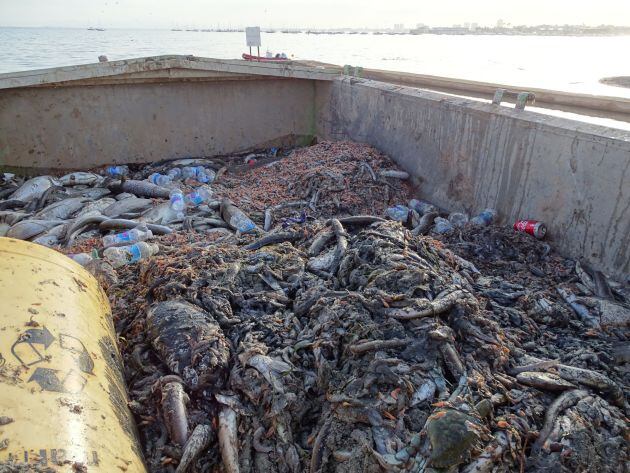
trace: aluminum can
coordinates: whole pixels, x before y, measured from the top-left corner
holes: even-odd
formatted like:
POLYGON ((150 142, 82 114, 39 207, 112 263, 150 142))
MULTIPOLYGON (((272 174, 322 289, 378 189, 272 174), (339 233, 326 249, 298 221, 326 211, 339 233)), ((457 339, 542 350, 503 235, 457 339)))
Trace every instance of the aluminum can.
POLYGON ((517 231, 527 233, 533 236, 538 239, 542 239, 546 235, 547 229, 544 223, 536 220, 519 220, 514 223, 513 229, 517 231))

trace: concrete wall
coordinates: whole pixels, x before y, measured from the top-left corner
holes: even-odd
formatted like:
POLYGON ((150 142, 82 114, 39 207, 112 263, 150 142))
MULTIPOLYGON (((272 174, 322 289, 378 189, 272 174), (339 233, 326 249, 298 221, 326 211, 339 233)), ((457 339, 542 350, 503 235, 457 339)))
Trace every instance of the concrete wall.
POLYGON ((414 89, 363 80, 345 78, 334 83, 327 116, 322 116, 321 135, 336 139, 351 139, 369 143, 391 156, 406 170, 418 179, 420 196, 448 209, 475 212, 486 207, 496 208, 505 224, 519 218, 534 218, 546 222, 555 248, 570 256, 581 258, 617 277, 627 278, 630 268, 630 133, 527 112, 521 112, 414 89))
POLYGON ((112 163, 147 162, 177 157, 219 155, 280 143, 295 145, 316 134, 315 84, 312 80, 251 78, 247 80, 227 80, 207 82, 184 82, 90 85, 48 86, 0 90, 0 166, 61 169, 86 168, 112 163))

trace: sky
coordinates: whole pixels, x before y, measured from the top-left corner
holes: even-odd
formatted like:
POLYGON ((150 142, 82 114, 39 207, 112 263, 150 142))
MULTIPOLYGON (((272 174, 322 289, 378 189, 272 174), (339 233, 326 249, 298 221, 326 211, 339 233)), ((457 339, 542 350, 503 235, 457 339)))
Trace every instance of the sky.
POLYGON ((605 24, 630 25, 630 0, 367 0, 127 0, 0 0, 0 26, 30 26, 136 28, 235 27, 259 25, 263 27, 304 27, 321 28, 354 27, 385 28, 401 22, 408 28, 420 23, 435 26, 475 22, 481 25, 493 25, 500 19, 512 24, 581 24, 594 25, 605 24))

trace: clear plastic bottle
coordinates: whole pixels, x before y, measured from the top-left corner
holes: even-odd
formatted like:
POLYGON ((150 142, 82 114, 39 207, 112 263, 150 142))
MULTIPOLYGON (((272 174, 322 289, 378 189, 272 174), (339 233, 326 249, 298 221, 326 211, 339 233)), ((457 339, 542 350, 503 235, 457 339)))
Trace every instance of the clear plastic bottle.
POLYGON ((213 182, 216 176, 216 172, 214 170, 207 168, 205 170, 205 174, 208 179, 208 183, 209 183, 213 182))
POLYGON ((387 216, 393 220, 405 223, 408 219, 410 209, 403 205, 396 205, 396 206, 388 208, 386 211, 387 216))
POLYGON ((197 172, 196 177, 197 181, 201 183, 208 183, 209 180, 207 174, 206 176, 205 170, 202 170, 197 172))
POLYGON ((462 213, 456 212, 454 212, 449 215, 448 219, 451 224, 455 227, 463 227, 469 220, 468 216, 462 213))
POLYGON ((107 235, 103 237, 103 244, 105 248, 116 246, 129 245, 129 244, 147 240, 153 236, 152 232, 145 225, 141 225, 133 229, 120 233, 112 235, 107 235))
POLYGON ((488 208, 482 211, 479 215, 471 219, 471 223, 478 226, 487 226, 491 224, 494 220, 497 213, 494 209, 488 208))
POLYGON ((124 165, 120 165, 116 166, 108 166, 106 169, 107 176, 108 175, 112 177, 116 177, 125 176, 129 174, 129 170, 128 166, 124 165))
POLYGON ((412 199, 409 203, 409 207, 417 212, 421 216, 427 213, 431 212, 438 211, 437 207, 430 203, 422 200, 412 199))
POLYGON ((230 202, 223 202, 221 209, 221 216, 228 224, 232 228, 243 234, 256 230, 256 224, 240 209, 230 202))
POLYGON ((196 176, 196 168, 194 167, 187 166, 183 168, 182 167, 181 173, 182 171, 182 179, 195 178, 196 176))
POLYGON ((455 229, 454 228, 450 221, 446 219, 440 217, 436 217, 434 221, 435 224, 434 231, 439 234, 446 234, 451 232, 455 229))
POLYGON ((169 170, 167 174, 171 179, 173 181, 181 179, 182 175, 181 169, 179 168, 171 168, 173 169, 169 170))
POLYGON ((173 179, 169 176, 158 173, 154 173, 149 176, 148 180, 152 183, 163 187, 170 185, 173 179))
POLYGON ((212 193, 211 189, 205 186, 203 186, 198 188, 194 191, 190 193, 185 196, 185 203, 190 206, 196 207, 210 200, 212 193))
POLYGON ((170 204, 172 209, 179 214, 184 211, 185 205, 184 196, 180 189, 175 189, 170 192, 170 204))
POLYGON ((106 248, 103 253, 104 258, 115 268, 116 268, 145 259, 153 255, 158 253, 159 249, 158 245, 141 241, 133 245, 127 246, 106 248))

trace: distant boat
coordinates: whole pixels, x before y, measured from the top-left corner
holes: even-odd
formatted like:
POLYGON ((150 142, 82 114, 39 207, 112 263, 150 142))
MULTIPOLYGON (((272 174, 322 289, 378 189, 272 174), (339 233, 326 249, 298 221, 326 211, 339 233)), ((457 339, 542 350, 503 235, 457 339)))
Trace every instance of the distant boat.
POLYGON ((278 62, 286 62, 290 60, 288 58, 274 57, 269 58, 267 57, 251 55, 249 54, 243 53, 242 55, 243 59, 248 61, 263 62, 269 62, 273 63, 278 62))
POLYGON ((88 28, 87 29, 87 30, 92 31, 105 31, 105 29, 104 28, 90 27, 88 28))

